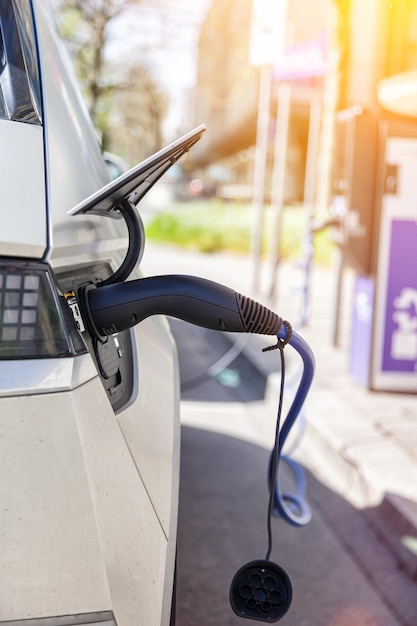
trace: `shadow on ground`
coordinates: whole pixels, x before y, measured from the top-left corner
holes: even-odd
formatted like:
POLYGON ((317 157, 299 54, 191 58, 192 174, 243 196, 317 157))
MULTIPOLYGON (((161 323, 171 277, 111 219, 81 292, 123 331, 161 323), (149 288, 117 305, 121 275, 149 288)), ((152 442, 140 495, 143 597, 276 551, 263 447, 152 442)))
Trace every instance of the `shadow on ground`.
POLYGON ((220 332, 195 326, 176 319, 170 318, 171 329, 177 344, 179 360, 181 384, 181 396, 183 400, 194 400, 210 402, 248 402, 262 400, 265 395, 266 382, 265 378, 242 353, 223 367, 215 367, 222 362, 227 362, 227 356, 233 348, 226 336, 220 332), (219 370, 217 375, 210 373, 210 370, 219 370))
MULTIPOLYGON (((266 475, 270 452, 262 448, 235 438, 183 426, 178 548, 178 572, 176 617, 178 626, 233 626, 247 623, 233 614, 229 604, 229 585, 236 571, 248 561, 265 557, 267 546, 266 522, 268 493, 266 475)), ((308 498, 313 510, 313 520, 304 528, 295 528, 278 519, 273 520, 274 544, 271 559, 286 569, 292 581, 294 592, 293 604, 281 623, 290 626, 416 626, 417 598, 415 584, 397 566, 390 552, 366 523, 365 514, 351 507, 307 472, 308 498)))

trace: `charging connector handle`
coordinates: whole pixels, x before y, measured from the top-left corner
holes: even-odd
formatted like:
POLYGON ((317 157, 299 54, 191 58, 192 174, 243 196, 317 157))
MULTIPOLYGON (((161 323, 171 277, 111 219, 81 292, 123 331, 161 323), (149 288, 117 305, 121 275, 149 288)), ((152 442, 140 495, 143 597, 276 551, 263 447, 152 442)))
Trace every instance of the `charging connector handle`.
POLYGON ((103 336, 113 334, 132 327, 151 315, 160 314, 176 317, 193 324, 211 329, 234 332, 243 332, 270 335, 277 335, 282 325, 282 319, 272 311, 255 301, 238 293, 227 287, 209 280, 187 275, 165 275, 134 280, 90 289, 85 293, 84 306, 88 306, 88 314, 99 334, 103 336))

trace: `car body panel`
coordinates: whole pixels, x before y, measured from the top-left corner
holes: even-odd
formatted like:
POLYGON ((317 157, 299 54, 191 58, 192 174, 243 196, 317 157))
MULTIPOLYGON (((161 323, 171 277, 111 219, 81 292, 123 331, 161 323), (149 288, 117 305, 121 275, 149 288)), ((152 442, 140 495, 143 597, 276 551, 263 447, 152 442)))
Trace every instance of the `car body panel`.
MULTIPOLYGON (((117 416, 113 412, 98 377, 67 392, 0 397, 0 442, 3 473, 0 500, 2 504, 0 539, 2 558, 0 562, 0 621, 112 610, 119 626, 168 624, 174 566, 177 523, 180 431, 179 426, 178 370, 175 346, 163 319, 149 319, 136 329, 139 352, 139 401, 117 416), (161 380, 166 382, 161 393, 161 380)), ((73 360, 85 360, 90 355, 81 355, 73 360)))
POLYGON ((0 403, 4 447, 1 452, 4 469, 1 500, 7 511, 1 525, 2 543, 0 609, 0 620, 10 620, 52 615, 64 615, 113 609, 119 624, 160 624, 167 540, 131 456, 126 453, 125 441, 115 418, 110 410, 99 381, 95 379, 70 393, 2 399, 0 403), (16 420, 16 403, 20 404, 19 410, 24 412, 24 419, 16 420), (30 403, 30 413, 25 403, 30 403))
POLYGON ((84 385, 73 395, 79 403, 76 412, 81 441, 86 461, 91 493, 95 509, 96 519, 112 602, 112 610, 119 626, 127 626, 135 624, 160 624, 164 599, 163 595, 167 550, 167 540, 139 472, 128 449, 116 417, 109 412, 107 399, 100 393, 93 394, 84 385), (90 414, 82 411, 90 399, 90 414))
MULTIPOLYGON (((0 577, 0 620, 12 620, 51 615, 87 612, 111 608, 111 600, 88 481, 88 474, 83 456, 73 402, 72 394, 51 394, 2 398, 0 402, 2 477, 0 488, 2 507, 0 577)), ((99 383, 96 379, 84 388, 96 393, 99 383)))
POLYGON ((68 358, 51 358, 3 361, 6 365, 0 364, 0 397, 40 394, 62 391, 68 391, 81 385, 97 376, 97 370, 89 354, 68 358))
POLYGON ((47 227, 45 183, 43 130, 40 126, 5 120, 0 120, 0 160, 2 207, 2 214, 7 221, 7 228, 2 228, 0 238, 0 256, 8 256, 15 255, 23 257, 40 258, 45 254, 47 247, 47 227))
POLYGON ((138 352, 139 390, 137 403, 118 415, 119 424, 139 472, 146 486, 166 536, 170 536, 170 520, 174 513, 178 495, 176 491, 177 487, 172 485, 172 477, 178 475, 178 466, 174 451, 179 449, 178 411, 179 403, 179 383, 165 385, 165 381, 178 381, 178 371, 176 351, 173 340, 167 341, 167 328, 161 319, 159 324, 153 318, 148 318, 136 328, 138 352), (172 414, 173 406, 177 409, 176 414, 172 416, 172 420, 168 420, 166 416, 172 414))

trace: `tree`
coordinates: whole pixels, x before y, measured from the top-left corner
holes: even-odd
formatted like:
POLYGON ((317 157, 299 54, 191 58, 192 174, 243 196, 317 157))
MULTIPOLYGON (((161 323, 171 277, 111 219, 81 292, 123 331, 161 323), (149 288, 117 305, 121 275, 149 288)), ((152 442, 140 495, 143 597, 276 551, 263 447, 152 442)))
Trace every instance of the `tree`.
POLYGON ((162 125, 168 106, 168 98, 155 82, 151 74, 145 66, 133 65, 127 68, 125 79, 118 90, 114 92, 112 102, 113 106, 108 121, 108 149, 122 155, 128 163, 132 163, 143 159, 161 148, 164 142, 162 135, 162 125))
MULTIPOLYGON (((127 11, 147 5, 146 0, 55 0, 55 8, 61 35, 68 44, 85 97, 93 120, 102 137, 103 149, 122 145, 117 136, 123 133, 124 129, 115 128, 115 119, 124 124, 131 124, 133 133, 143 132, 142 142, 136 137, 134 144, 138 147, 148 143, 151 151, 161 147, 161 125, 166 106, 166 98, 161 92, 148 67, 135 61, 122 65, 108 59, 106 53, 112 38, 112 27, 118 18, 127 11), (136 116, 134 112, 140 112, 140 119, 136 116)), ((121 155, 130 160, 138 160, 134 147, 129 146, 129 155, 121 155)))

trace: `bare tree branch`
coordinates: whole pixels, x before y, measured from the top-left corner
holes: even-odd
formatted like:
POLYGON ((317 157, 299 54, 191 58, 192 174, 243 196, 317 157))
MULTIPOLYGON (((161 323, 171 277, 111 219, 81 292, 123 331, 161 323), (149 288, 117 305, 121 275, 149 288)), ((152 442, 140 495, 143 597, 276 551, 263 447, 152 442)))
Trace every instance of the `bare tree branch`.
MULTIPOLYGON (((143 8, 154 10, 159 0, 149 3, 149 0, 54 0, 62 37, 68 42, 93 120, 102 135, 105 146, 111 145, 117 147, 121 142, 111 135, 120 134, 120 129, 116 131, 114 120, 137 127, 136 131, 142 134, 144 141, 134 140, 133 145, 140 152, 146 144, 156 149, 161 147, 161 126, 166 109, 167 99, 150 75, 146 67, 137 62, 130 65, 116 68, 106 61, 106 50, 110 42, 111 23, 125 12, 143 8), (118 107, 118 115, 113 111, 118 107)), ((136 150, 129 145, 129 157, 136 150)))

